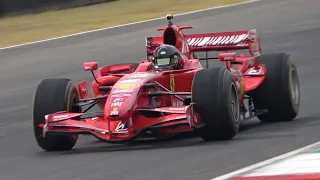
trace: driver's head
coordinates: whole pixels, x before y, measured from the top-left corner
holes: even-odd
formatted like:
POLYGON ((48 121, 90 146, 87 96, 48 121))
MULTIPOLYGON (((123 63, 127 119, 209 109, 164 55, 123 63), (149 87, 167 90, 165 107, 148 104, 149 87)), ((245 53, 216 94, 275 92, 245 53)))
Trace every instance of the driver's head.
POLYGON ((175 47, 171 45, 166 44, 160 45, 162 46, 157 47, 153 55, 153 59, 152 61, 157 69, 179 69, 181 58, 181 56, 179 50, 175 47))

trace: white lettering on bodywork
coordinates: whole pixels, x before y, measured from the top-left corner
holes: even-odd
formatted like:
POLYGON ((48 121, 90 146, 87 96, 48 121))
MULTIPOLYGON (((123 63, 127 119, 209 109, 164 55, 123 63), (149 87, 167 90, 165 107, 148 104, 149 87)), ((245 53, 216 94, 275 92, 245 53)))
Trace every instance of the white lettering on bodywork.
POLYGON ((131 89, 120 89, 122 90, 117 90, 113 91, 112 95, 113 94, 122 93, 131 93, 135 90, 131 89))
POLYGON ((114 102, 116 103, 112 103, 111 106, 112 107, 120 107, 122 104, 122 102, 114 102))
POLYGON ((185 108, 169 108, 170 111, 181 111, 185 110, 185 108))

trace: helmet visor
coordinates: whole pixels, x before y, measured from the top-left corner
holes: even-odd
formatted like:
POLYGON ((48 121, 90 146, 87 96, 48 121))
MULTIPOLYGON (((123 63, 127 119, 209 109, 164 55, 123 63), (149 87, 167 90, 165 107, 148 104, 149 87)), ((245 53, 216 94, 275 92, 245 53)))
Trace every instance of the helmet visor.
POLYGON ((157 59, 157 65, 160 66, 164 66, 172 64, 171 63, 171 58, 161 58, 157 59))

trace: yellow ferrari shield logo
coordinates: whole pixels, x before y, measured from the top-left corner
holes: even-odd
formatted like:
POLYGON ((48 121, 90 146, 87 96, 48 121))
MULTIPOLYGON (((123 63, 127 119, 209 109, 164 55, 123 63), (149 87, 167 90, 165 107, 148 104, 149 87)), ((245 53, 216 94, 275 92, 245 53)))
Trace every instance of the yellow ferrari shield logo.
POLYGON ((174 77, 172 74, 170 77, 170 89, 173 93, 175 90, 175 84, 174 77))

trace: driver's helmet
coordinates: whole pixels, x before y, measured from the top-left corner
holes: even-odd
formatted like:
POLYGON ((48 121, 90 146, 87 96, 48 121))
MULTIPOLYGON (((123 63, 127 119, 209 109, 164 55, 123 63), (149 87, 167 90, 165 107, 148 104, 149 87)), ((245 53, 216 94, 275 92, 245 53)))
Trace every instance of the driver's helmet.
POLYGON ((172 45, 164 44, 155 49, 153 56, 152 62, 154 63, 156 69, 167 70, 171 70, 171 69, 175 70, 176 69, 180 69, 181 63, 181 55, 178 49, 172 45))

